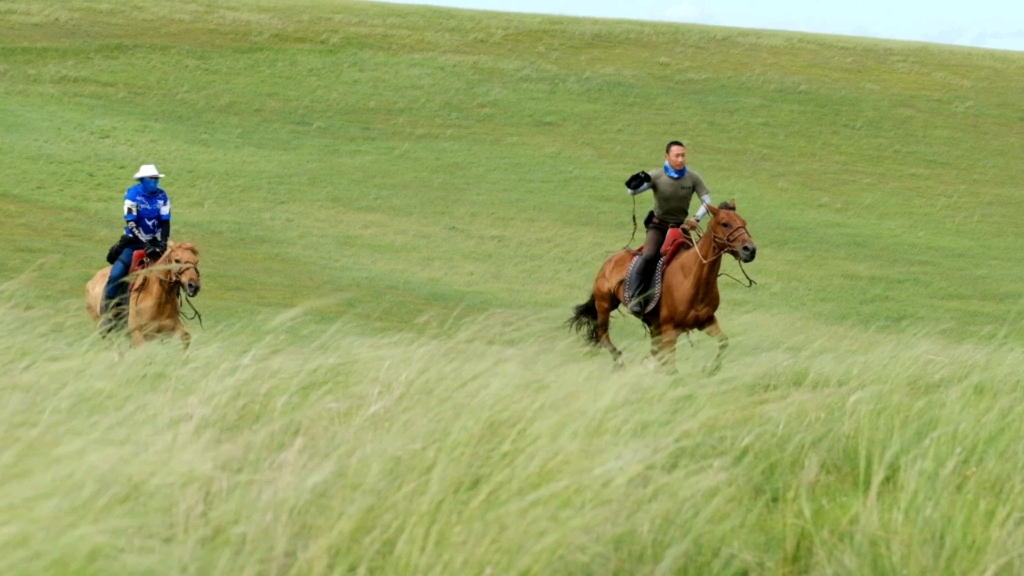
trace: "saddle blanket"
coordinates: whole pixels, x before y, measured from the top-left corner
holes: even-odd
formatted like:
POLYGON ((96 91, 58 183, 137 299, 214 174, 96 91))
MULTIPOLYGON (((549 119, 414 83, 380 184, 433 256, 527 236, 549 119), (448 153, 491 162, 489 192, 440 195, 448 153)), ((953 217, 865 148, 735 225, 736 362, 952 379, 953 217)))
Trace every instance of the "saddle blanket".
MULTIPOLYGON (((661 256, 658 261, 656 270, 652 281, 649 295, 649 299, 645 308, 644 314, 651 312, 659 303, 662 290, 663 273, 667 262, 667 256, 661 256)), ((624 289, 625 304, 628 309, 631 300, 630 295, 633 291, 629 280, 633 277, 633 271, 641 259, 640 255, 635 255, 632 259, 626 274, 624 289)))

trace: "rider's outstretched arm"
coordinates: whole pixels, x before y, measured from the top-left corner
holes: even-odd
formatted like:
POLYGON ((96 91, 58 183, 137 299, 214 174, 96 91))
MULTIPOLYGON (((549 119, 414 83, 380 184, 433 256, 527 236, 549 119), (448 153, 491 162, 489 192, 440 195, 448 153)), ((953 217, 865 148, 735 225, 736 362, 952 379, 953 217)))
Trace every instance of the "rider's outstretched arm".
POLYGON ((651 188, 651 177, 646 171, 641 171, 631 176, 625 183, 628 195, 637 195, 651 188))
POLYGON ((651 183, 646 183, 636 189, 631 189, 627 188, 627 193, 632 196, 634 196, 651 189, 651 183))

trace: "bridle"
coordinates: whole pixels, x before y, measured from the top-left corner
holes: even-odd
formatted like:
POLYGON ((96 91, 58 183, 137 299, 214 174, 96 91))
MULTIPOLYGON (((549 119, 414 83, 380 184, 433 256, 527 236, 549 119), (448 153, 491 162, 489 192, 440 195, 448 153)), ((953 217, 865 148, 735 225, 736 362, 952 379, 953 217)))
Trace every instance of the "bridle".
MULTIPOLYGON (((724 236, 715 233, 709 230, 713 240, 712 247, 720 250, 717 254, 707 259, 700 253, 698 245, 700 238, 694 243, 694 247, 701 261, 706 264, 711 262, 720 257, 726 253, 735 253, 731 248, 731 245, 735 235, 741 232, 745 232, 749 235, 746 226, 738 226, 724 236)), ((701 239, 705 234, 705 232, 698 227, 701 239)))
POLYGON ((181 278, 185 271, 189 269, 195 270, 198 279, 202 277, 197 263, 186 262, 178 264, 178 270, 172 276, 172 285, 177 283, 177 294, 179 302, 179 315, 182 319, 189 320, 198 319, 201 328, 203 327, 202 318, 200 313, 193 304, 189 295, 182 285, 181 278), (183 304, 188 304, 194 314, 190 317, 185 314, 183 304))
MULTIPOLYGON (((700 252, 698 247, 699 239, 694 244, 694 248, 702 262, 707 264, 727 253, 735 254, 731 247, 732 242, 736 233, 745 232, 750 236, 746 226, 739 226, 730 231, 727 235, 722 236, 710 231, 712 238, 712 248, 717 247, 721 250, 717 254, 709 259, 705 259, 700 252)), ((746 284, 727 273, 721 272, 717 276, 724 276, 748 288, 757 284, 746 272, 741 261, 737 258, 737 262, 740 269, 747 281, 746 284)), ((702 239, 704 235, 704 231, 698 228, 702 239)))
MULTIPOLYGON (((170 285, 172 290, 176 290, 179 306, 179 315, 182 319, 189 320, 197 319, 203 328, 202 318, 200 312, 196 309, 182 283, 182 277, 185 272, 190 269, 195 270, 197 277, 202 277, 197 263, 187 262, 172 262, 171 265, 166 265, 162 268, 170 270, 172 266, 176 268, 169 279, 156 274, 156 277, 159 280, 170 285), (192 311, 192 316, 187 316, 184 310, 184 304, 187 304, 192 311)), ((141 290, 150 276, 145 275, 136 290, 141 290)))
POLYGON ((173 274, 169 282, 173 284, 176 283, 180 285, 182 276, 186 270, 191 269, 195 270, 197 277, 201 276, 197 263, 184 262, 173 264, 178 267, 177 271, 173 274))

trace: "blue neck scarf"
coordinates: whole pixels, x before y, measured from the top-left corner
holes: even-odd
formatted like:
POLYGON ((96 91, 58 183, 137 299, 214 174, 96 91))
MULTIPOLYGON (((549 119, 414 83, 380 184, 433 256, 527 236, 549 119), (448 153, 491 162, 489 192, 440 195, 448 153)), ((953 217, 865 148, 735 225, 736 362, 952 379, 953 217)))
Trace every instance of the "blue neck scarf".
POLYGON ((142 188, 143 193, 147 195, 152 195, 157 191, 159 182, 158 179, 150 178, 141 178, 140 181, 142 188))
POLYGON ((664 165, 664 171, 666 175, 673 179, 679 179, 683 177, 687 174, 687 169, 686 165, 682 170, 678 172, 671 167, 667 160, 664 165))

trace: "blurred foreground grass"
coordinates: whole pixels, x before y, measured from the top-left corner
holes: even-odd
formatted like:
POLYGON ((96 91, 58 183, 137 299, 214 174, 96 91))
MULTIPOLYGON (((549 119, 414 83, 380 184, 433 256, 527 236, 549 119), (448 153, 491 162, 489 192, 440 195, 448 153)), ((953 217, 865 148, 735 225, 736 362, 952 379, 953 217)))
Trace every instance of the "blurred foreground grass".
POLYGON ((114 354, 111 344, 83 334, 72 311, 47 312, 21 305, 8 288, 0 292, 0 452, 5 488, 0 494, 0 573, 76 573, 281 574, 398 573, 476 574, 799 573, 1012 574, 1023 570, 1024 461, 1020 441, 1024 428, 1023 352, 1010 345, 951 345, 925 334, 902 338, 803 326, 784 336, 776 329, 782 318, 743 316, 724 371, 710 379, 697 369, 711 358, 713 344, 701 341, 680 360, 685 374, 674 381, 634 361, 621 373, 539 323, 492 315, 461 320, 442 334, 376 337, 359 334, 341 321, 330 330, 283 336, 288 314, 253 325, 200 330, 193 355, 183 360, 177 342, 114 354))

